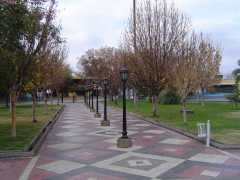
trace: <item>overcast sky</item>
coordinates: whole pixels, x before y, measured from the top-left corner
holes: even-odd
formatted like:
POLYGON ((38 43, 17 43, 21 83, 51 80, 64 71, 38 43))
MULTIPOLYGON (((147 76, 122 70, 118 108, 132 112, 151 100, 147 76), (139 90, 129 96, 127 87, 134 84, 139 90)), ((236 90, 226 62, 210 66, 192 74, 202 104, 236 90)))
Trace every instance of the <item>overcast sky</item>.
MULTIPOLYGON (((87 50, 91 48, 98 48, 104 46, 113 46, 118 47, 122 33, 126 26, 132 5, 132 0, 59 0, 59 17, 63 30, 63 35, 66 39, 68 43, 69 51, 68 63, 70 64, 72 68, 76 69, 77 57, 79 57, 87 50)), ((237 65, 237 60, 240 59, 240 0, 166 0, 170 2, 174 1, 177 7, 191 18, 195 31, 201 31, 211 37, 216 43, 220 44, 223 49, 223 59, 221 68, 221 72, 225 74, 230 73, 237 65)), ((139 2, 142 0, 136 0, 139 2)))

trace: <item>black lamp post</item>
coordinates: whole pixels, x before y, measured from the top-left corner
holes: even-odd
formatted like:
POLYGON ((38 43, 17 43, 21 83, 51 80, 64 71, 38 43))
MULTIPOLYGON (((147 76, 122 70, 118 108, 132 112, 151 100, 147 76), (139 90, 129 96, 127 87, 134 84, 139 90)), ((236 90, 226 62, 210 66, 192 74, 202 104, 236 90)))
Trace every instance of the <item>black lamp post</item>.
POLYGON ((88 86, 88 106, 90 109, 90 103, 91 101, 90 90, 88 86))
POLYGON ((84 102, 86 106, 87 104, 87 90, 85 88, 84 95, 84 102))
POLYGON ((104 118, 102 122, 101 121, 101 126, 110 126, 110 122, 107 117, 107 86, 108 82, 107 79, 104 79, 103 83, 104 87, 104 118))
POLYGON ((90 111, 93 112, 94 112, 94 88, 92 84, 91 95, 91 106, 90 111))
POLYGON ((120 148, 128 148, 132 146, 132 142, 130 138, 128 137, 127 132, 127 126, 126 109, 126 83, 128 79, 128 69, 126 65, 125 65, 120 68, 120 74, 123 86, 123 122, 122 137, 120 137, 117 141, 117 146, 120 148))
POLYGON ((98 102, 99 96, 99 90, 98 83, 97 81, 95 86, 96 98, 96 109, 95 118, 100 118, 101 116, 101 114, 99 112, 99 100, 98 102))

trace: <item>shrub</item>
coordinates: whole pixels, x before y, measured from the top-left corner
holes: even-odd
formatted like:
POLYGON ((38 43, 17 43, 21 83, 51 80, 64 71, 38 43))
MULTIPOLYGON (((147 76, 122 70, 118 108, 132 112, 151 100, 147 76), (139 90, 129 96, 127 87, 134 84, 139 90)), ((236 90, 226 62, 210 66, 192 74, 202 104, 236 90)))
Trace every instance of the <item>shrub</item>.
POLYGON ((170 89, 166 89, 162 91, 161 92, 159 96, 159 103, 162 104, 180 104, 180 98, 175 91, 176 90, 170 89))

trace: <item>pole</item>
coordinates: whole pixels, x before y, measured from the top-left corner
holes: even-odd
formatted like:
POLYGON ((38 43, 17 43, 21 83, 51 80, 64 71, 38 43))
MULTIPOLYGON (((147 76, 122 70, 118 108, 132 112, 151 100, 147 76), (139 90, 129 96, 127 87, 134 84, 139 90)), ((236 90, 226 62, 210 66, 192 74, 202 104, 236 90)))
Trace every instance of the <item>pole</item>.
POLYGON ((92 99, 91 106, 92 111, 94 111, 94 90, 92 88, 92 97, 91 95, 92 99))
POLYGON ((137 49, 136 45, 137 47, 136 42, 136 0, 133 0, 133 20, 134 34, 134 51, 136 54, 136 47, 137 49))
POLYGON ((91 101, 90 90, 88 90, 88 104, 89 108, 91 108, 90 103, 91 101))
POLYGON ((104 120, 107 121, 107 86, 105 83, 104 88, 104 120))
POLYGON ((95 118, 100 118, 101 116, 101 114, 99 112, 99 107, 98 96, 99 98, 98 90, 98 86, 96 86, 96 109, 95 118))
POLYGON ((123 127, 122 138, 128 138, 127 133, 127 129, 126 114, 126 81, 124 81, 123 84, 123 127))
POLYGON ((107 84, 105 80, 104 85, 104 117, 102 123, 101 121, 101 126, 110 126, 110 122, 107 117, 107 84))
POLYGON ((210 145, 210 135, 211 137, 210 132, 211 127, 210 124, 210 120, 208 120, 207 125, 207 133, 206 146, 209 147, 210 145))
POLYGON ((96 112, 99 113, 98 100, 98 87, 97 85, 96 92, 96 112))

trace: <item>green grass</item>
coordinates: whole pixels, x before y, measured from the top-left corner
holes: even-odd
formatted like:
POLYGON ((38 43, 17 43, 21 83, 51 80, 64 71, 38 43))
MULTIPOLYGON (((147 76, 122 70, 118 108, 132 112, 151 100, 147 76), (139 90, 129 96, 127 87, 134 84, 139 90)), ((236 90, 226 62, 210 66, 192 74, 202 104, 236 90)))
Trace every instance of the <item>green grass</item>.
POLYGON ((32 123, 32 110, 31 105, 18 105, 16 109, 17 121, 17 138, 12 138, 11 135, 11 126, 10 111, 7 107, 0 106, 0 151, 17 150, 23 150, 27 147, 43 126, 45 123, 52 119, 55 114, 57 111, 61 106, 54 105, 50 106, 49 104, 49 110, 47 114, 45 112, 44 105, 37 105, 36 111, 36 115, 38 122, 36 123, 32 123))
MULTIPOLYGON (((195 134, 197 133, 197 123, 205 122, 209 119, 211 121, 212 131, 212 138, 223 143, 230 144, 240 144, 240 108, 233 108, 230 103, 219 103, 209 102, 202 106, 197 103, 190 103, 186 106, 190 109, 194 111, 194 115, 188 115, 187 123, 184 123, 182 116, 180 112, 181 106, 179 105, 158 105, 158 117, 153 117, 151 110, 152 110, 151 103, 145 101, 141 101, 135 106, 132 101, 127 101, 127 108, 129 112, 137 113, 145 117, 151 118, 158 122, 160 122, 172 127, 176 128, 195 134)), ((121 103, 109 103, 116 107, 121 107, 121 103)))

